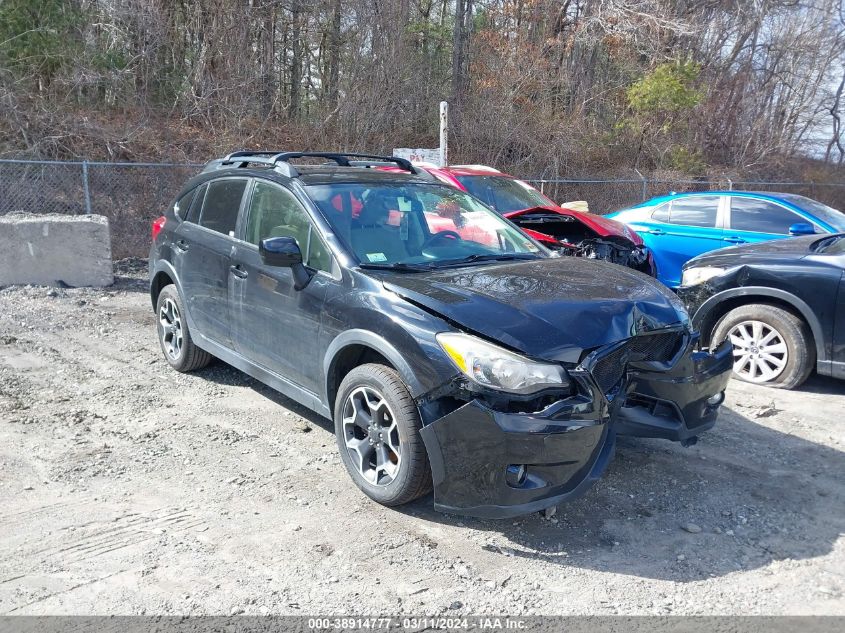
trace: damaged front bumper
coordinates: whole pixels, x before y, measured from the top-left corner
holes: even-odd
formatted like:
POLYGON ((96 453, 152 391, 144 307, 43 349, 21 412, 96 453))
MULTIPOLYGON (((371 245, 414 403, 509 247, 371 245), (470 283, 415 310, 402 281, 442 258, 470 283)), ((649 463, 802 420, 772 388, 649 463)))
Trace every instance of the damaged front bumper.
POLYGON ((732 355, 730 345, 723 345, 712 352, 695 351, 698 336, 686 334, 669 362, 636 363, 634 358, 651 344, 632 345, 629 339, 589 355, 579 367, 568 372, 577 386, 574 394, 560 399, 535 412, 516 412, 479 394, 425 425, 421 431, 432 468, 435 509, 443 512, 486 518, 507 518, 541 510, 580 497, 600 478, 613 458, 616 434, 669 439, 691 444, 698 435, 714 425, 731 369, 732 355))
POLYGON ((619 397, 604 394, 590 374, 588 362, 569 373, 578 386, 578 394, 558 401, 535 413, 512 413, 494 409, 481 398, 475 398, 429 424, 421 430, 432 468, 435 509, 443 512, 487 518, 507 518, 541 510, 578 497, 587 491, 601 476, 613 458, 615 435, 612 422, 624 400, 621 388, 616 391, 619 397))
POLYGON ((679 360, 671 368, 664 370, 638 369, 632 372, 626 401, 620 412, 615 431, 620 435, 667 439, 687 445, 695 442, 698 435, 712 428, 715 423, 732 368, 732 347, 727 341, 711 352, 695 351, 698 335, 690 338, 679 360))

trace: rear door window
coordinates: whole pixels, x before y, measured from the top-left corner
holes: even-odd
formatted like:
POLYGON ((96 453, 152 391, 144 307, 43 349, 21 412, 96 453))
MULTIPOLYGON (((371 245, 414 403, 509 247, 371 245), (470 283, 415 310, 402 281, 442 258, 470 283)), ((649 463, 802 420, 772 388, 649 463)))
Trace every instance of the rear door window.
POLYGON ((680 198, 672 201, 669 213, 669 224, 709 228, 715 228, 717 220, 720 196, 695 196, 680 198))
POLYGON ((733 230, 785 235, 789 235, 789 227, 797 223, 804 223, 808 221, 793 212, 770 201, 746 197, 731 197, 731 218, 730 223, 733 230))
POLYGON ((235 228, 242 199, 247 183, 247 179, 236 178, 214 181, 209 183, 199 220, 199 225, 226 235, 234 235, 235 228))

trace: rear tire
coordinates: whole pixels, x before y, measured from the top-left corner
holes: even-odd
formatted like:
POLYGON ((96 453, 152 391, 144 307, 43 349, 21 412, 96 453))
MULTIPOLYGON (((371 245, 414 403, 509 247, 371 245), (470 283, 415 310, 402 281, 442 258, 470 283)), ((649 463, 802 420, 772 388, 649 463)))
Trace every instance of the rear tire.
POLYGON ((734 346, 734 368, 733 377, 744 381, 782 389, 793 389, 802 384, 813 370, 816 358, 816 350, 809 327, 801 318, 777 306, 765 304, 751 304, 738 307, 728 312, 715 327, 711 339, 713 347, 729 338, 734 346))
POLYGON ((388 506, 398 506, 414 500, 428 493, 432 488, 431 470, 425 446, 419 432, 422 426, 417 406, 396 370, 380 364, 366 364, 352 369, 340 383, 334 409, 335 432, 341 457, 352 479, 365 494, 378 503, 388 506))
POLYGON ((184 305, 175 285, 169 284, 162 289, 157 299, 156 306, 157 331, 160 344, 166 360, 170 366, 180 372, 189 372, 206 366, 214 359, 212 355, 196 346, 193 341, 189 330, 184 305))

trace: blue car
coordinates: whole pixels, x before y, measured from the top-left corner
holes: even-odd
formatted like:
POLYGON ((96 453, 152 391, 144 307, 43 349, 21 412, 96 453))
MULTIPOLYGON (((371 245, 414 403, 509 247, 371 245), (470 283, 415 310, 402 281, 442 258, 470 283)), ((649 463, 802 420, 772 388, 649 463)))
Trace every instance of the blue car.
POLYGON ((725 247, 815 233, 845 233, 845 214, 810 198, 793 194, 727 191, 677 193, 654 198, 628 209, 610 214, 606 217, 622 222, 639 234, 653 254, 659 280, 669 287, 680 286, 683 264, 693 257, 709 251, 725 247))

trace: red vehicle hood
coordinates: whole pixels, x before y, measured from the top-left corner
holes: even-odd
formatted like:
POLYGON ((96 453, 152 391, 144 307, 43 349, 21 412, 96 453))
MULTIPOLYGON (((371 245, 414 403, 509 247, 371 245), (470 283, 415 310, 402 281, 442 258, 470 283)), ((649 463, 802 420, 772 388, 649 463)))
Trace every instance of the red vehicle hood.
POLYGON ((542 206, 524 209, 503 214, 508 219, 515 220, 523 215, 540 210, 548 211, 575 218, 602 237, 613 236, 624 237, 638 245, 643 245, 642 238, 625 225, 620 222, 600 216, 564 208, 551 206, 542 206))

